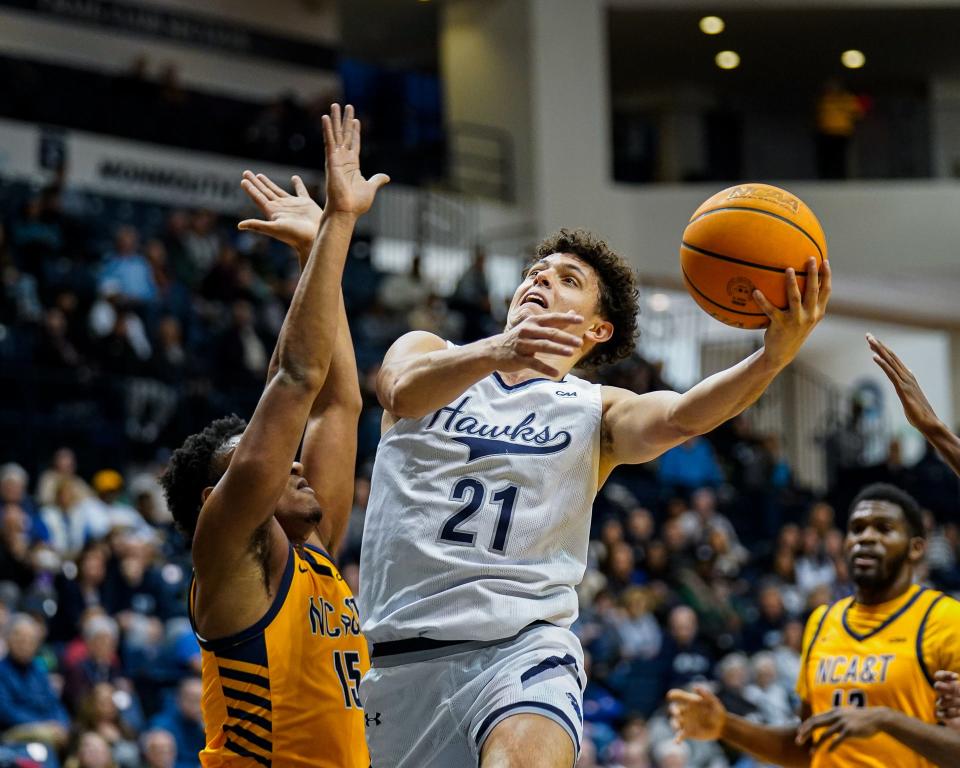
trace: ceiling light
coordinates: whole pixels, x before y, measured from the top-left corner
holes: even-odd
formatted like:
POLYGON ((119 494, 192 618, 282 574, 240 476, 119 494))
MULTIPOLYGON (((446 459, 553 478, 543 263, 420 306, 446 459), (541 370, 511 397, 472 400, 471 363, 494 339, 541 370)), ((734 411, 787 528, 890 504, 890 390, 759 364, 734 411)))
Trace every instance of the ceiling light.
POLYGON ((671 304, 670 298, 667 294, 661 293, 654 293, 649 297, 648 302, 651 309, 655 312, 663 312, 669 309, 671 304))
POLYGON ((725 23, 720 17, 714 16, 705 16, 699 20, 699 28, 704 34, 711 35, 717 35, 724 31, 725 27, 725 23))
POLYGON ((844 66, 850 69, 858 69, 864 66, 866 61, 866 56, 860 51, 855 49, 851 49, 843 52, 841 56, 841 61, 844 66))
POLYGON ((735 51, 720 51, 715 58, 716 65, 720 68, 726 70, 731 70, 737 68, 740 63, 740 57, 735 51))

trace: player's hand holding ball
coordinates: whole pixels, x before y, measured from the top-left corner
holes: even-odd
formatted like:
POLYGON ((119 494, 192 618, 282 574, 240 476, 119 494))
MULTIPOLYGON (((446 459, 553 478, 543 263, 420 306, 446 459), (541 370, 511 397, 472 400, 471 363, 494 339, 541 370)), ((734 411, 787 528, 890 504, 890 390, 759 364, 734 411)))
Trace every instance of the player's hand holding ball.
POLYGON ((694 213, 684 232, 680 251, 682 276, 692 298, 706 311, 721 322, 739 328, 766 328, 765 353, 772 365, 780 369, 793 359, 807 337, 824 315, 831 290, 831 277, 824 234, 817 218, 801 200, 787 191, 765 184, 742 184, 719 192, 701 205, 694 213))
POLYGON ((788 307, 784 310, 779 309, 759 290, 754 291, 753 298, 770 320, 764 336, 765 351, 771 362, 777 368, 783 368, 795 357, 803 343, 825 314, 831 290, 831 278, 829 262, 824 261, 818 271, 815 260, 811 258, 807 263, 807 277, 805 290, 802 297, 797 281, 795 270, 789 268, 786 274, 788 307))

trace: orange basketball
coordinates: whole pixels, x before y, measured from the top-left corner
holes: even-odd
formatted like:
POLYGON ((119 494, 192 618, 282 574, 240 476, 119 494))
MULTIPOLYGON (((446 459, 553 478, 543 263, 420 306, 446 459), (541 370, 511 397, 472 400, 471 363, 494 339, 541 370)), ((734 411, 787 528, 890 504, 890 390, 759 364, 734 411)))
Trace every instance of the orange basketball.
POLYGON ((712 196, 695 211, 684 231, 680 251, 681 271, 688 291, 701 308, 723 323, 740 328, 762 328, 770 323, 751 295, 758 288, 776 307, 787 308, 785 271, 792 266, 795 270, 802 295, 806 284, 806 263, 811 256, 816 258, 818 268, 827 255, 825 236, 816 216, 800 199, 786 190, 760 183, 747 183, 728 188, 712 196))

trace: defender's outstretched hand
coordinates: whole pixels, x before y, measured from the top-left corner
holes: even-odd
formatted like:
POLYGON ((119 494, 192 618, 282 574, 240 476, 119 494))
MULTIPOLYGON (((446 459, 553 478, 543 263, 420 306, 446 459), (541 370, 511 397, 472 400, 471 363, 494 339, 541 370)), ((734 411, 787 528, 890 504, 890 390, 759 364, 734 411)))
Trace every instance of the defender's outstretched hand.
POLYGON ((939 423, 939 419, 926 397, 915 376, 894 352, 869 332, 865 337, 873 354, 873 359, 891 381, 903 406, 904 412, 910 424, 922 432, 925 432, 939 423))
POLYGON ((722 734, 726 711, 722 703, 705 685, 695 685, 692 692, 673 688, 666 694, 669 704, 670 724, 676 734, 675 740, 679 742, 686 739, 701 740, 719 740, 722 734))
POLYGON ((805 293, 802 298, 794 269, 788 269, 786 273, 788 305, 786 309, 780 310, 759 290, 754 291, 753 298, 771 321, 764 335, 765 352, 776 366, 783 367, 795 357, 805 340, 824 316, 831 291, 831 273, 829 262, 824 259, 818 271, 815 258, 811 257, 806 264, 807 279, 805 293))
POLYGON ((360 168, 361 128, 359 120, 354 118, 354 111, 352 105, 347 105, 342 116, 339 104, 333 104, 330 116, 324 115, 322 121, 326 154, 326 196, 325 209, 329 212, 340 212, 360 216, 370 209, 377 191, 391 180, 384 174, 376 174, 368 180, 362 174, 360 168))
POLYGON ((290 195, 264 174, 255 174, 247 169, 243 174, 242 188, 257 206, 266 219, 249 219, 239 222, 238 229, 252 231, 269 236, 303 252, 308 252, 317 234, 323 210, 310 196, 301 178, 296 175, 291 178, 295 195, 290 195))

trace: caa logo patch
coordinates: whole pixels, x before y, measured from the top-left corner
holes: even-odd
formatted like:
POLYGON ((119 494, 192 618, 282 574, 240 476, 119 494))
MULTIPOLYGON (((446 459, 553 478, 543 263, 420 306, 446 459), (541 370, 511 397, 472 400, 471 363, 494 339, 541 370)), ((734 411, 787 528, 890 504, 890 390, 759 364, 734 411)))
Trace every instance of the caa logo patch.
POLYGON ((562 397, 577 397, 578 393, 575 391, 568 391, 556 390, 555 394, 562 397))

